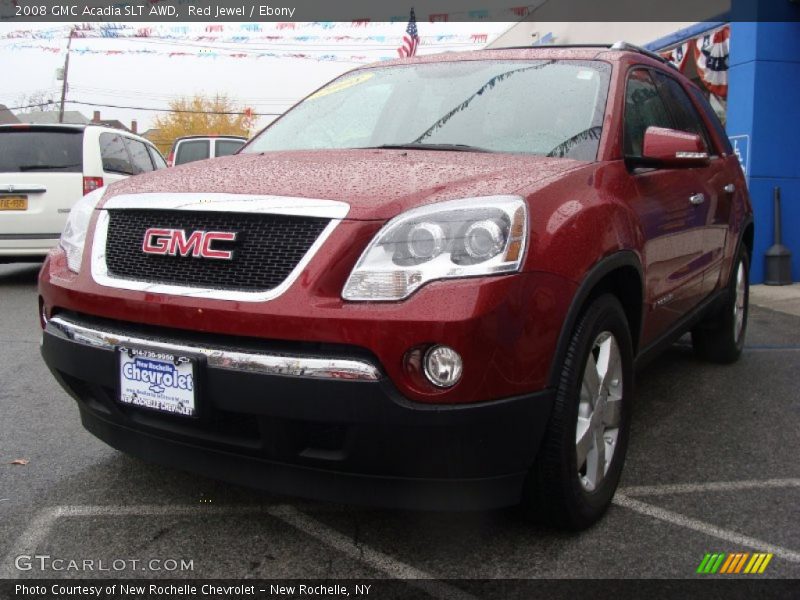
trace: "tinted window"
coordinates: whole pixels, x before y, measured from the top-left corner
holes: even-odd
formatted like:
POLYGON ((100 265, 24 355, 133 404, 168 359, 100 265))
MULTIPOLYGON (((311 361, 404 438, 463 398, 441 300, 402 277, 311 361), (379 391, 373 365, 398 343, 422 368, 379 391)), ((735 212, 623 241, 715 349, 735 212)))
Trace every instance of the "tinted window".
POLYGON ((179 165, 194 161, 206 159, 210 157, 209 140, 190 140, 179 143, 177 154, 175 158, 174 164, 179 165))
POLYGON ((690 89, 693 96, 703 112, 714 130, 723 147, 723 152, 727 155, 732 154, 733 150, 724 127, 713 109, 701 90, 692 86, 690 89))
POLYGON ((123 136, 115 133, 102 133, 100 136, 100 147, 103 166, 104 171, 132 175, 137 172, 131 164, 129 156, 124 143, 123 136))
POLYGON ((646 129, 651 126, 670 128, 674 127, 671 117, 648 71, 641 69, 636 69, 630 73, 626 89, 624 125, 624 132, 625 156, 642 157, 643 140, 646 129))
POLYGON ((237 140, 217 140, 215 146, 215 156, 218 157, 231 155, 244 145, 245 142, 237 140))
POLYGON ((447 62, 372 68, 345 75, 310 96, 276 121, 245 147, 247 153, 281 150, 351 148, 417 144, 438 145, 444 148, 466 146, 497 152, 524 153, 595 160, 603 122, 610 69, 608 64, 597 61, 567 60, 509 61, 482 60, 447 62))
POLYGON ((158 150, 150 146, 147 147, 149 151, 154 165, 156 170, 166 168, 167 164, 163 157, 158 150))
POLYGON ((5 130, 0 132, 0 172, 82 172, 82 151, 83 131, 43 131, 5 130))
POLYGON ((146 145, 139 141, 128 138, 125 139, 128 149, 135 174, 152 171, 153 167, 146 145))
POLYGON ((656 77, 675 121, 675 129, 699 135, 710 153, 713 153, 713 148, 710 144, 709 136, 703 123, 693 104, 683 88, 674 78, 656 72, 656 77))

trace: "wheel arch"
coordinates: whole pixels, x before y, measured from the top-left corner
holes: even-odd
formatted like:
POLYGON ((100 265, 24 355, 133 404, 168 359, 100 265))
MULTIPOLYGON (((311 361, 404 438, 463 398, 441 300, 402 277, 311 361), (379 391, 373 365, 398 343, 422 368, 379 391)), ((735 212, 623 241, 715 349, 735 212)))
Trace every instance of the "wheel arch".
POLYGON ((635 356, 638 352, 644 312, 644 281, 640 259, 634 252, 629 250, 622 250, 603 258, 589 270, 578 287, 568 310, 559 335, 549 375, 549 384, 554 387, 558 384, 560 368, 566 354, 572 332, 582 313, 593 299, 604 293, 613 293, 622 305, 629 323, 633 348, 635 356))
POLYGON ((747 250, 751 264, 754 245, 754 223, 752 218, 749 218, 744 225, 742 234, 739 244, 747 248, 747 250))
POLYGON ((723 269, 723 273, 720 279, 720 285, 730 285, 730 279, 736 275, 733 272, 733 265, 743 248, 747 252, 749 262, 752 269, 752 263, 754 248, 754 220, 752 215, 748 215, 743 221, 739 228, 738 235, 731 260, 723 269))

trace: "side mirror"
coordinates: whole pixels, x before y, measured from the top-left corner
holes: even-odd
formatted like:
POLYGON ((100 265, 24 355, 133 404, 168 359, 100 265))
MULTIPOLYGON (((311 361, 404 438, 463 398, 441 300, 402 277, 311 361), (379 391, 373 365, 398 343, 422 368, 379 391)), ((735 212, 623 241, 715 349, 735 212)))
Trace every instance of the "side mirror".
POLYGON ((709 164, 709 156, 699 135, 671 129, 651 126, 645 132, 643 144, 643 159, 647 162, 658 166, 671 168, 690 167, 701 167, 709 164))

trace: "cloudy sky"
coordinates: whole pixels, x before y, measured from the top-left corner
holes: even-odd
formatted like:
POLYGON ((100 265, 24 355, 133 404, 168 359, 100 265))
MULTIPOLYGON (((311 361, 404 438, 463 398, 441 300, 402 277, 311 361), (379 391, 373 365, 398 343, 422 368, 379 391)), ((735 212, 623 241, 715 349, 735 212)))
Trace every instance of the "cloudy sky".
MULTIPOLYGON (((242 105, 253 107, 257 113, 279 113, 326 81, 361 64, 394 57, 407 23, 355 25, 349 23, 321 24, 163 23, 126 23, 118 38, 87 37, 72 40, 67 99, 105 105, 100 107, 67 103, 67 110, 79 110, 90 119, 94 110, 100 110, 104 119, 118 119, 127 125, 137 118, 140 132, 147 129, 158 112, 144 109, 164 109, 172 99, 187 95, 225 93, 242 105), (126 37, 140 28, 150 28, 150 37, 126 37), (139 108, 114 108, 108 105, 139 108)), ((0 102, 14 108, 32 94, 44 92, 48 98, 59 101, 61 82, 56 79, 56 70, 63 66, 70 23, 0 23, 0 70, 3 74, 0 102)), ((418 54, 480 49, 513 24, 509 23, 420 23, 418 28, 422 41, 418 54)), ((273 117, 260 117, 258 125, 265 126, 273 117)), ((89 36, 100 36, 99 30, 85 32, 89 36)))

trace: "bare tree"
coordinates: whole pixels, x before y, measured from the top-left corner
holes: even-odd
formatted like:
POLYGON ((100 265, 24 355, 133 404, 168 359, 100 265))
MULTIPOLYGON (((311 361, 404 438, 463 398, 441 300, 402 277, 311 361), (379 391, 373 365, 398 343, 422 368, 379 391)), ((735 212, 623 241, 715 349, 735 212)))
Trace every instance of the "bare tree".
POLYGON ((49 111, 56 111, 60 108, 56 98, 56 94, 48 90, 39 90, 25 95, 18 96, 15 102, 15 106, 26 107, 32 107, 28 110, 49 111))

